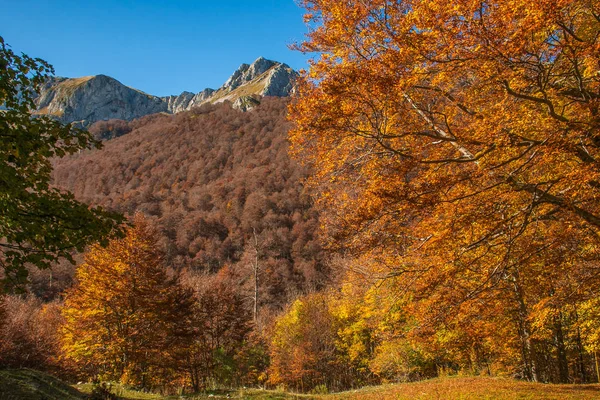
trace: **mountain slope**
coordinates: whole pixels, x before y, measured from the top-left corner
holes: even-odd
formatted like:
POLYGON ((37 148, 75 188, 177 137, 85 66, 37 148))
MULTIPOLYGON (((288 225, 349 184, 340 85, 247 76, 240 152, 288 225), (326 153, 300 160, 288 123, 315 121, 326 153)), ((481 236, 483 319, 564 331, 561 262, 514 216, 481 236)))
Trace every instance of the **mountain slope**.
POLYGON ((220 89, 216 90, 207 88, 198 93, 184 92, 176 96, 157 97, 126 86, 111 77, 101 75, 78 78, 53 78, 41 89, 36 101, 37 113, 52 115, 64 123, 74 122, 87 127, 97 121, 115 119, 132 120, 146 115, 163 112, 168 113, 176 113, 189 110, 202 104, 230 101, 244 111, 255 106, 263 96, 285 97, 291 93, 297 73, 285 64, 260 58, 250 65, 242 64, 220 89))
POLYGON ((138 210, 152 216, 161 229, 161 242, 171 266, 215 272, 226 266, 243 282, 249 282, 251 263, 256 250, 255 235, 258 243, 261 268, 265 276, 261 277, 264 305, 277 306, 305 291, 322 286, 327 277, 321 261, 322 253, 315 236, 319 221, 310 199, 303 191, 302 180, 306 175, 306 170, 288 156, 286 99, 266 98, 251 113, 235 111, 229 104, 206 104, 191 111, 174 115, 156 114, 128 123, 128 134, 106 142, 103 150, 89 151, 56 161, 54 176, 56 185, 73 192, 78 199, 131 214, 138 210))
POLYGON ((98 75, 74 79, 58 78, 50 80, 42 89, 36 101, 39 114, 49 114, 55 116, 63 123, 77 122, 83 125, 87 125, 92 122, 107 119, 124 119, 129 120, 153 113, 167 112, 168 108, 162 99, 125 86, 113 78, 103 75, 98 75))

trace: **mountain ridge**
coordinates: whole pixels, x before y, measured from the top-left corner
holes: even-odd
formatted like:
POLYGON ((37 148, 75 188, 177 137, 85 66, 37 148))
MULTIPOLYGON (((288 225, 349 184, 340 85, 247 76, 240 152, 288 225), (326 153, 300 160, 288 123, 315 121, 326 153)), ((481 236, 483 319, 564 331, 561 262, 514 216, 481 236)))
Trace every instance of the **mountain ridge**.
POLYGON ((231 100, 234 107, 246 112, 260 103, 260 99, 265 96, 286 97, 292 93, 294 82, 299 74, 286 64, 260 57, 251 64, 242 64, 219 89, 207 88, 197 93, 185 91, 178 95, 164 96, 155 96, 125 85, 114 78, 103 74, 74 78, 54 77, 50 79, 40 89, 35 101, 37 114, 50 115, 64 123, 73 123, 79 126, 87 127, 98 121, 114 119, 131 120, 151 114, 160 113, 176 114, 207 103, 218 103, 231 100))

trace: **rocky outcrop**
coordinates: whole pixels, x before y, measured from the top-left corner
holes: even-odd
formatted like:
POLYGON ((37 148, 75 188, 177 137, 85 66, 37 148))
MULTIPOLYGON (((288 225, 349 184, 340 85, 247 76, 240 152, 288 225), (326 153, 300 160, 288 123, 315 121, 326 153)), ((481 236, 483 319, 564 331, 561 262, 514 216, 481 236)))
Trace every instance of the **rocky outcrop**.
POLYGON ((298 76, 298 73, 285 64, 279 64, 271 70, 266 79, 267 79, 265 86, 261 94, 263 96, 270 96, 283 97, 288 96, 292 93, 295 81, 298 76))
POLYGON ((87 126, 96 121, 112 119, 118 119, 131 120, 145 115, 168 111, 167 103, 158 97, 150 95, 124 85, 112 78, 104 75, 93 76, 73 79, 59 78, 52 79, 42 88, 36 100, 38 113, 52 115, 64 123, 74 122, 83 126, 87 126))
POLYGON ((202 104, 209 100, 212 95, 216 90, 208 88, 196 94, 189 92, 185 91, 177 96, 169 96, 161 98, 167 103, 168 112, 173 113, 177 113, 191 109, 191 108, 202 104))
POLYGON ((230 101, 234 102, 241 97, 247 96, 254 97, 274 96, 281 97, 285 97, 290 95, 293 89, 294 82, 299 74, 285 64, 269 60, 260 57, 252 65, 242 64, 227 81, 223 86, 214 93, 208 101, 215 103, 226 101, 230 101))
POLYGON ((250 65, 246 64, 242 64, 224 84, 221 89, 230 92, 241 86, 250 82, 258 78, 274 66, 279 63, 260 57, 250 65))
POLYGON ((169 112, 173 113, 177 113, 183 111, 187 109, 192 99, 194 98, 195 94, 191 92, 185 91, 180 94, 181 95, 175 96, 169 96, 161 98, 167 103, 167 108, 169 112))
POLYGON ((248 111, 257 106, 260 104, 260 100, 251 96, 242 96, 233 102, 232 107, 239 110, 244 112, 248 111))
POLYGON ((191 108, 202 104, 209 100, 211 98, 215 91, 214 89, 207 88, 200 92, 195 95, 192 99, 188 106, 187 111, 191 108))
POLYGON ((51 115, 65 123, 73 122, 87 127, 97 121, 114 119, 131 120, 145 115, 162 112, 173 113, 185 111, 208 102, 215 103, 231 101, 235 107, 243 111, 249 110, 260 103, 260 98, 264 96, 286 97, 292 92, 297 73, 287 65, 260 57, 251 64, 242 64, 219 90, 207 89, 195 94, 187 91, 175 96, 157 97, 126 86, 111 77, 101 75, 78 78, 54 78, 48 81, 40 91, 36 99, 37 113, 51 115))

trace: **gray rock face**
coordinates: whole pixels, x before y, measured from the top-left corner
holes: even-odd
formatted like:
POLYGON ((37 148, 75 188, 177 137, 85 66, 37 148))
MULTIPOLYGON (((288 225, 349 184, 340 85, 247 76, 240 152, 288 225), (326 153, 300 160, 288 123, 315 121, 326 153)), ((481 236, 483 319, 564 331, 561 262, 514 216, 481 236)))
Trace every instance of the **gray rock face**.
POLYGON ((190 102, 196 94, 187 91, 183 91, 180 95, 176 96, 168 96, 162 98, 167 104, 168 111, 172 113, 177 113, 186 110, 190 102))
POLYGON ((221 89, 228 91, 232 91, 244 84, 248 83, 259 77, 274 66, 279 63, 260 57, 250 65, 246 64, 242 64, 224 84, 221 89))
POLYGON ((200 92, 195 95, 190 102, 187 109, 188 110, 191 108, 202 104, 209 100, 215 91, 214 89, 207 88, 200 92))
POLYGON ((219 90, 207 89, 195 94, 187 91, 175 96, 157 97, 126 86, 111 77, 101 75, 70 79, 66 78, 53 78, 42 87, 35 101, 38 113, 52 115, 62 122, 67 123, 73 122, 86 127, 97 121, 115 119, 131 120, 150 114, 162 112, 175 113, 185 111, 208 102, 213 103, 231 101, 239 110, 246 111, 260 103, 259 98, 265 96, 288 96, 292 92, 297 73, 287 65, 260 57, 251 64, 242 64, 219 90))
POLYGON ((260 104, 260 100, 257 99, 251 96, 242 96, 233 102, 232 107, 241 111, 245 112, 249 111, 253 108, 260 104))
POLYGON ((161 98, 167 103, 168 112, 173 113, 177 113, 188 110, 205 102, 209 99, 214 92, 213 89, 208 88, 196 94, 189 92, 185 91, 177 96, 169 96, 161 98))
POLYGON ((230 101, 234 102, 239 98, 243 96, 259 97, 270 96, 284 97, 290 95, 293 89, 294 83, 299 74, 286 65, 273 61, 267 60, 261 57, 252 64, 242 64, 238 69, 227 81, 224 85, 213 94, 209 101, 215 103, 226 101, 230 101))
POLYGON ((267 78, 267 82, 264 89, 261 94, 263 96, 268 96, 285 97, 290 95, 293 91, 294 83, 298 76, 298 73, 285 64, 279 64, 271 69, 267 78))
POLYGON ((53 115, 62 122, 74 122, 86 126, 98 120, 119 119, 129 120, 150 114, 168 111, 168 105, 162 99, 125 86, 113 78, 103 75, 72 79, 58 78, 50 81, 42 89, 36 101, 37 106, 40 113, 53 115))

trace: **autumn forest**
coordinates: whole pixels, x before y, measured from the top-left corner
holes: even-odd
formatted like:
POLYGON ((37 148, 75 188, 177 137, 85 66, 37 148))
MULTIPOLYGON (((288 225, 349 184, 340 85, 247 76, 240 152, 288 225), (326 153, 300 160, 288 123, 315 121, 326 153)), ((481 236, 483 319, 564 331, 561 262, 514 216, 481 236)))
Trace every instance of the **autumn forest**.
POLYGON ((116 382, 160 393, 196 392, 217 387, 277 387, 296 392, 328 393, 387 383, 415 381, 450 375, 508 377, 529 382, 587 384, 600 382, 600 53, 600 6, 593 0, 406 1, 374 0, 300 0, 310 33, 294 48, 315 55, 289 98, 266 97, 251 111, 236 110, 230 103, 208 104, 174 115, 154 114, 131 121, 111 120, 97 122, 86 131, 42 117, 30 118, 31 101, 19 88, 40 85, 52 71, 45 62, 14 54, 2 41, 0 99, 7 106, 0 116, 0 257, 3 294, 0 304, 0 367, 40 369, 68 381, 116 382))

